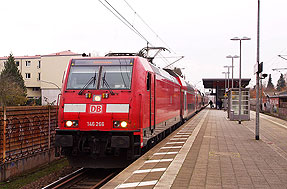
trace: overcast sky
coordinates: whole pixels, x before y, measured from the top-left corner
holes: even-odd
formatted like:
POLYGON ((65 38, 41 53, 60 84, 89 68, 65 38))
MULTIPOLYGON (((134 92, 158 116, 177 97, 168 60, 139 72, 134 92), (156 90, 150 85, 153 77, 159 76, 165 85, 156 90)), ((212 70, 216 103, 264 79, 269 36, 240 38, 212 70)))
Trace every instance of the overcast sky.
MULTIPOLYGON (((256 62, 257 4, 257 0, 181 0, 177 1, 165 0, 125 0, 130 4, 137 14, 132 11, 124 0, 107 0, 112 5, 154 46, 168 46, 173 53, 162 53, 165 57, 184 56, 186 57, 173 66, 182 68, 187 80, 201 87, 199 82, 203 78, 224 78, 222 72, 228 70, 223 65, 231 65, 231 59, 224 58, 228 55, 239 55, 239 42, 230 40, 230 38, 247 36, 253 40, 242 42, 242 78, 252 78, 252 85, 256 84, 253 72, 253 66, 256 62), (157 33, 159 38, 142 22, 139 16, 157 33)), ((1 24, 0 39, 0 56, 7 56, 11 52, 16 56, 27 55, 48 54, 60 51, 69 50, 78 53, 84 52, 102 55, 110 51, 115 52, 136 52, 146 46, 146 42, 122 23, 97 0, 75 1, 77 0, 51 0, 47 1, 31 0, 0 0, 0 15, 1 24)), ((287 61, 277 55, 287 55, 287 15, 286 11, 287 5, 287 0, 261 0, 261 45, 260 60, 264 62, 264 73, 272 74, 273 82, 276 86, 280 73, 270 70, 274 68, 287 67, 287 61)), ((239 59, 235 60, 234 76, 238 78, 238 72, 239 59)), ((164 67, 168 62, 157 60, 157 66, 164 67)), ((168 58, 169 63, 177 59, 168 58)))

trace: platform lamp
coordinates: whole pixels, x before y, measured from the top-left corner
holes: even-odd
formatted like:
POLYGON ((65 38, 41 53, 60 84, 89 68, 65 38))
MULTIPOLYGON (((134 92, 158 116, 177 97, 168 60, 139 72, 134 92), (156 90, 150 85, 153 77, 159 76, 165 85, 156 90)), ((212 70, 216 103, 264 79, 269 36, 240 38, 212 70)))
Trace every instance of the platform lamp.
POLYGON ((60 87, 56 84, 50 81, 38 80, 41 82, 48 83, 46 84, 51 84, 57 87, 57 88, 61 93, 61 91, 60 87))
POLYGON ((241 46, 242 46, 241 44, 243 40, 251 40, 251 38, 247 37, 237 38, 239 37, 235 37, 231 39, 231 40, 235 41, 239 41, 240 43, 240 48, 239 63, 239 116, 238 114, 239 118, 238 123, 241 124, 241 95, 242 97, 241 90, 241 61, 242 57, 241 52, 241 46))
POLYGON ((227 87, 229 91, 229 72, 230 74, 229 68, 231 68, 231 66, 224 66, 224 68, 228 68, 227 76, 228 74, 227 83, 227 87))
POLYGON ((226 91, 226 80, 227 76, 226 78, 228 72, 223 72, 221 73, 225 75, 224 86, 224 91, 226 91))
POLYGON ((232 84, 231 88, 235 87, 234 86, 234 85, 233 82, 234 84, 233 80, 234 76, 233 78, 233 72, 234 64, 233 66, 234 62, 234 58, 239 58, 239 56, 235 55, 233 56, 229 55, 225 57, 227 58, 231 58, 232 60, 232 67, 231 65, 232 70, 231 68, 232 74, 232 84))
MULTIPOLYGON (((225 78, 224 83, 225 86, 224 91, 224 98, 226 102, 226 92, 227 83, 226 85, 227 76, 228 72, 222 72, 222 74, 225 74, 225 78)), ((224 104, 224 109, 226 109, 226 103, 225 101, 224 104)))

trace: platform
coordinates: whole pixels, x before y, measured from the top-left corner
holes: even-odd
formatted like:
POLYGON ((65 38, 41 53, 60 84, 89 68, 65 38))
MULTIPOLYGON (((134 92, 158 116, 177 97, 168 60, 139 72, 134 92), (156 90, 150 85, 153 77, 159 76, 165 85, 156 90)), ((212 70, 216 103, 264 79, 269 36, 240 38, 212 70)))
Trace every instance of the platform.
POLYGON ((260 122, 260 140, 255 140, 255 112, 251 113, 251 121, 245 121, 240 124, 235 121, 228 121, 226 113, 222 110, 218 110, 206 108, 186 123, 132 164, 104 186, 102 188, 287 188, 287 122, 279 119, 264 115, 261 115, 260 122))

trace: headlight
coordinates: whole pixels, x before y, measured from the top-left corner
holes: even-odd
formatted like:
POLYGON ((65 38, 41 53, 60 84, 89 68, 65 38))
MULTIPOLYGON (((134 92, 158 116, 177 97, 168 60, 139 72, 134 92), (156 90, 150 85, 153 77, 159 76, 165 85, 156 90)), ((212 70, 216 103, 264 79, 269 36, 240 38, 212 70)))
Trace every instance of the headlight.
POLYGON ((126 128, 128 124, 126 121, 113 121, 113 127, 116 128, 123 127, 121 128, 126 128))
POLYGON ((116 128, 120 126, 120 122, 118 121, 114 121, 113 123, 113 127, 116 128))
POLYGON ((120 125, 122 125, 120 126, 124 128, 127 127, 127 122, 126 121, 122 121, 120 125))
POLYGON ((94 95, 93 100, 94 101, 98 102, 101 101, 101 95, 94 95))
POLYGON ((65 126, 68 127, 78 127, 78 120, 69 120, 65 122, 65 126))
POLYGON ((67 127, 71 127, 73 124, 73 122, 71 121, 66 121, 66 125, 67 127))

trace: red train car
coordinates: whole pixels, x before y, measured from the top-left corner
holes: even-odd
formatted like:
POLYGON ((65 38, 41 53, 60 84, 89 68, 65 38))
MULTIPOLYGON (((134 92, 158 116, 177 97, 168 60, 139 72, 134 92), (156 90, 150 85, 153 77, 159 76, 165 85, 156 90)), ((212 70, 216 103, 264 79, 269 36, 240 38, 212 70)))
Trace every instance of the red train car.
POLYGON ((110 56, 99 58, 86 58, 72 59, 68 66, 64 80, 60 99, 59 110, 58 128, 56 131, 56 155, 62 154, 68 157, 71 165, 78 167, 103 168, 113 168, 125 166, 141 155, 142 149, 156 142, 164 137, 179 125, 184 119, 188 119, 197 109, 196 102, 196 91, 180 77, 175 77, 164 70, 157 68, 146 59, 138 56, 110 56))
POLYGON ((187 82, 181 77, 174 72, 174 71, 169 69, 165 69, 169 74, 173 76, 177 79, 181 86, 181 106, 180 111, 181 117, 183 120, 187 120, 197 112, 196 103, 197 105, 196 92, 196 91, 192 85, 191 85, 187 82))

